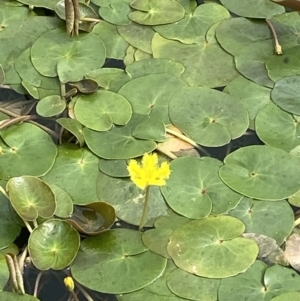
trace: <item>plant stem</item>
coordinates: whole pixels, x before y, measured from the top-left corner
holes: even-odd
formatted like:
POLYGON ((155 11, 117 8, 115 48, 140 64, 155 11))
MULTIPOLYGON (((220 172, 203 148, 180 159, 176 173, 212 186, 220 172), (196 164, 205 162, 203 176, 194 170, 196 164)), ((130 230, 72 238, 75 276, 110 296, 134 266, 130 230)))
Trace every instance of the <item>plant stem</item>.
POLYGON ((294 221, 294 227, 298 226, 300 223, 300 217, 298 218, 294 221))
POLYGON ((33 231, 32 227, 31 226, 28 221, 24 220, 23 221, 27 228, 30 233, 34 232, 33 231))
POLYGON ((40 281, 42 275, 42 271, 41 270, 38 274, 37 278, 36 278, 34 290, 33 296, 36 297, 37 297, 38 291, 38 289, 40 281))
POLYGON ((100 19, 88 18, 80 18, 80 21, 93 22, 97 22, 97 23, 101 21, 100 19))
MULTIPOLYGON (((78 283, 76 283, 77 288, 78 288, 88 301, 94 301, 93 299, 83 287, 78 283)), ((74 300, 78 301, 80 300, 76 299, 74 300)))
POLYGON ((278 39, 275 29, 273 25, 269 19, 266 19, 266 21, 269 27, 270 28, 274 38, 275 44, 275 54, 280 55, 282 54, 282 48, 278 41, 278 39))
POLYGON ((150 195, 150 187, 152 186, 148 185, 146 188, 146 192, 145 197, 144 206, 142 215, 139 227, 139 231, 141 231, 143 228, 146 222, 147 217, 148 213, 148 206, 150 195))
POLYGON ((167 156, 172 159, 176 159, 177 157, 176 155, 166 149, 165 149, 158 144, 156 148, 156 149, 167 156))
POLYGON ((178 132, 170 129, 166 128, 166 132, 190 144, 195 147, 198 147, 197 143, 193 141, 193 140, 178 132))
POLYGON ((8 200, 9 198, 6 192, 2 186, 0 186, 0 191, 8 200))

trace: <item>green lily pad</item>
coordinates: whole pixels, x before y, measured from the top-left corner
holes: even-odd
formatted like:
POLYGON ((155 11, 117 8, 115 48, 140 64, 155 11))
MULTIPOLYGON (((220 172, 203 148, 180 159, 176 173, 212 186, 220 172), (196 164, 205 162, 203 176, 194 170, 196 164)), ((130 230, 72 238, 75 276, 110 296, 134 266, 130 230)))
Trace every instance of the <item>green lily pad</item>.
POLYGON ((56 219, 52 219, 41 224, 36 228, 34 229, 29 238, 28 245, 28 250, 33 263, 39 270, 46 270, 50 269, 59 270, 66 268, 74 259, 78 251, 80 244, 80 237, 78 233, 68 222, 56 219))
POLYGON ((15 177, 10 179, 7 184, 6 189, 8 192, 9 198, 12 205, 16 211, 21 217, 23 220, 32 221, 36 220, 39 216, 44 218, 48 218, 52 217, 56 209, 56 203, 55 196, 52 191, 50 187, 44 182, 37 178, 29 176, 23 176, 21 177, 15 177))
POLYGON ((288 292, 290 293, 285 293, 271 299, 271 301, 289 301, 291 300, 296 301, 300 301, 300 292, 288 292))
POLYGON ((300 75, 295 75, 293 76, 288 76, 281 79, 276 82, 274 87, 271 93, 271 97, 274 102, 280 107, 284 110, 293 114, 300 115, 300 102, 299 91, 300 75))
POLYGON ((118 25, 117 30, 119 34, 123 39, 127 41, 127 43, 149 54, 152 54, 151 46, 151 42, 155 32, 152 28, 152 27, 140 25, 135 23, 132 23, 124 26, 119 26, 118 25))
POLYGON ((55 121, 67 130, 74 135, 79 143, 79 144, 81 148, 84 144, 83 127, 77 120, 69 118, 60 118, 55 121))
POLYGON ((234 190, 248 197, 258 199, 275 201, 287 198, 300 190, 300 184, 296 176, 300 171, 298 160, 284 151, 268 146, 253 145, 241 148, 227 156, 224 161, 225 165, 220 168, 219 174, 223 182, 234 190))
POLYGON ((30 48, 27 48, 17 59, 15 62, 15 68, 19 75, 22 80, 22 84, 35 99, 40 99, 49 95, 60 94, 60 85, 59 81, 57 77, 53 78, 46 77, 40 74, 34 67, 31 61, 30 56, 30 48))
POLYGON ((271 102, 270 93, 271 93, 271 89, 257 84, 249 80, 242 76, 238 76, 230 83, 226 87, 228 94, 234 97, 247 108, 249 115, 250 120, 254 120, 257 114, 265 107, 271 102))
MULTIPOLYGON (((134 137, 134 132, 137 126, 146 121, 145 120, 145 115, 133 114, 131 119, 126 125, 112 128, 110 131, 104 132, 99 132, 93 131, 87 128, 83 129, 85 140, 89 148, 97 155, 102 158, 107 159, 125 159, 137 157, 143 155, 144 153, 153 151, 156 147, 156 143, 152 140, 148 140, 138 139, 134 137)), ((157 118, 152 118, 152 134, 156 127, 158 130, 158 134, 157 139, 161 141, 161 124, 157 124, 157 118)))
POLYGON ((183 7, 176 1, 172 0, 164 0, 163 2, 159 0, 135 0, 130 3, 131 7, 138 11, 136 11, 129 13, 128 17, 133 21, 140 24, 147 25, 157 25, 164 24, 173 23, 180 20, 184 17, 185 11, 183 7))
POLYGON ((242 48, 256 41, 261 41, 273 38, 272 37, 272 34, 266 22, 263 20, 248 19, 240 17, 236 17, 234 18, 226 19, 221 22, 216 29, 216 37, 218 41, 225 50, 235 56, 240 50, 242 48))
POLYGON ((283 77, 295 75, 300 75, 300 60, 298 56, 298 55, 300 48, 298 45, 298 47, 294 47, 290 49, 285 49, 284 54, 280 56, 276 55, 271 56, 267 61, 266 63, 266 67, 268 71, 268 74, 269 78, 275 82, 283 78, 283 77))
POLYGON ((56 209, 54 213, 54 215, 58 217, 65 218, 69 217, 72 214, 73 210, 73 202, 69 194, 64 190, 58 186, 54 184, 48 184, 50 187, 55 196, 56 205, 56 209))
POLYGON ((0 293, 0 297, 2 301, 40 301, 39 299, 30 295, 24 294, 26 295, 21 295, 17 293, 9 292, 5 291, 1 291, 0 293))
POLYGON ((223 164, 216 159, 208 158, 183 157, 176 159, 171 162, 171 167, 172 172, 166 186, 161 187, 161 190, 166 201, 171 208, 176 212, 186 217, 196 219, 207 217, 212 212, 216 214, 224 213, 230 209, 235 207, 240 200, 242 196, 234 192, 223 184, 218 175, 219 168, 223 164))
POLYGON ((127 169, 127 161, 125 160, 107 160, 101 159, 99 162, 99 167, 100 171, 109 176, 114 177, 129 177, 129 173, 127 169))
POLYGON ((99 159, 88 150, 86 149, 80 149, 74 145, 66 144, 59 147, 59 153, 51 170, 43 178, 48 184, 55 184, 66 191, 72 199, 74 204, 83 205, 99 200, 96 193, 96 180, 98 173, 98 165, 99 159))
POLYGON ((173 60, 167 59, 157 59, 151 58, 153 59, 146 59, 139 61, 135 62, 132 64, 126 67, 126 73, 132 78, 142 77, 143 76, 153 74, 168 74, 179 78, 183 73, 185 69, 183 65, 173 60))
POLYGON ((41 99, 38 103, 36 109, 38 114, 43 117, 52 117, 57 115, 61 113, 65 110, 66 106, 66 101, 59 95, 50 95, 46 97, 41 99))
POLYGON ((116 217, 115 211, 113 207, 107 203, 98 201, 84 206, 74 206, 74 212, 67 220, 71 225, 81 233, 85 235, 97 235, 104 231, 106 231, 114 224, 116 217))
MULTIPOLYGON (((5 255, 0 254, 0 289, 3 290, 7 283, 9 279, 9 271, 7 265, 6 260, 4 256, 5 255)), ((2 299, 2 296, 1 297, 2 299)))
POLYGON ((84 240, 81 244, 80 250, 71 268, 72 276, 80 283, 94 290, 109 293, 124 293, 134 291, 142 288, 148 285, 156 279, 160 277, 166 266, 167 260, 160 256, 148 251, 143 244, 140 232, 127 229, 113 229, 95 237, 90 237, 84 240), (118 276, 118 281, 111 281, 117 274, 118 276), (144 266, 151 266, 151 269, 145 269, 144 266))
POLYGON ((93 33, 100 37, 100 39, 104 42, 106 49, 106 56, 109 58, 119 59, 123 59, 125 55, 126 50, 129 45, 123 37, 118 34, 117 27, 105 21, 100 21, 93 29, 93 33))
POLYGON ((247 111, 243 104, 237 103, 235 99, 227 94, 207 88, 193 87, 189 87, 181 90, 172 97, 169 107, 169 112, 172 123, 197 143, 206 146, 221 146, 227 144, 231 139, 235 139, 243 135, 246 131, 249 125, 249 119, 247 111), (182 99, 186 99, 184 107, 182 105, 182 99), (206 99, 210 99, 209 103, 206 99))
POLYGON ((173 230, 168 228, 163 228, 161 229, 151 229, 145 232, 142 237, 143 242, 151 251, 168 259, 170 258, 170 257, 167 251, 167 246, 169 242, 169 237, 173 230))
POLYGON ((226 8, 232 12, 237 15, 246 17, 251 18, 261 18, 263 19, 270 18, 275 15, 280 14, 285 12, 285 11, 284 7, 278 5, 268 0, 239 0, 239 3, 234 0, 220 0, 220 1, 226 8))
POLYGON ((259 138, 267 145, 278 148, 284 150, 288 152, 298 145, 300 144, 300 126, 299 124, 300 120, 300 116, 296 116, 288 113, 284 111, 277 106, 271 101, 267 106, 260 111, 257 116, 255 122, 255 126, 256 132, 259 138))
POLYGON ((41 7, 46 8, 52 10, 54 10, 54 8, 58 0, 17 0, 20 2, 27 5, 31 5, 37 7, 41 7))
POLYGON ((260 85, 272 88, 274 86, 274 82, 268 77, 268 73, 265 64, 269 57, 274 53, 274 49, 273 40, 266 40, 254 42, 249 45, 243 47, 235 56, 236 67, 241 74, 245 77, 251 80, 260 85))
POLYGON ((230 18, 230 15, 227 9, 220 5, 215 3, 206 3, 199 6, 191 13, 187 13, 183 19, 173 24, 162 25, 153 27, 155 31, 165 38, 172 40, 177 40, 182 43, 187 44, 200 43, 205 41, 205 36, 209 28, 214 24, 227 18, 230 18))
POLYGON ((87 73, 85 76, 86 78, 90 78, 96 81, 100 87, 101 87, 106 90, 109 90, 113 92, 118 92, 122 85, 123 85, 131 79, 125 71, 120 69, 114 68, 101 68, 103 69, 98 69, 87 73))
POLYGON ((247 271, 239 275, 221 280, 221 282, 218 293, 220 301, 232 301, 233 294, 237 300, 244 301, 249 300, 264 301, 268 301, 274 297, 286 292, 291 292, 299 290, 300 278, 294 270, 278 265, 274 265, 270 267, 260 261, 256 261, 247 271))
POLYGON ((0 49, 0 60, 2 64, 6 77, 5 78, 5 83, 10 85, 15 84, 20 85, 21 81, 19 76, 14 67, 14 63, 22 52, 32 45, 33 42, 42 34, 54 28, 56 28, 62 25, 61 21, 55 18, 51 17, 45 17, 41 16, 23 20, 25 21, 17 22, 16 23, 4 38, 1 38, 0 49), (22 32, 19 28, 23 28, 22 32))
POLYGON ((246 271, 252 265, 256 258, 259 250, 255 242, 249 239, 244 238, 239 236, 244 232, 245 226, 240 220, 229 216, 212 216, 207 218, 199 220, 195 220, 187 223, 174 230, 170 237, 170 242, 168 246, 168 253, 178 267, 190 273, 200 276, 210 278, 224 278, 236 275, 246 271))
MULTIPOLYGON (((12 207, 10 202, 1 192, 0 195, 0 200, 1 204, 0 211, 0 233, 1 237, 0 248, 1 249, 5 248, 12 244, 19 235, 21 230, 21 226, 18 223, 18 217, 15 211, 12 207)), ((2 289, 1 286, 1 279, 0 282, 0 289, 2 289)))
POLYGON ((105 51, 105 47, 101 39, 96 35, 92 33, 87 34, 83 33, 78 36, 71 39, 67 39, 66 36, 65 28, 58 28, 47 32, 38 38, 31 47, 31 59, 34 66, 43 76, 54 77, 58 75, 61 82, 65 83, 70 82, 76 82, 82 80, 85 74, 90 71, 101 68, 104 63, 106 54, 105 51), (48 60, 44 60, 46 56, 48 60))
POLYGON ((177 270, 172 271, 170 275, 167 280, 167 284, 170 290, 177 295, 183 298, 190 300, 200 301, 205 300, 218 300, 218 290, 220 283, 220 279, 209 279, 190 274, 180 269, 175 269, 177 270))
POLYGON ((164 38, 156 33, 153 38, 152 43, 153 58, 163 58, 172 59, 181 63, 186 67, 185 71, 182 76, 182 79, 186 81, 191 86, 196 86, 219 87, 228 84, 231 80, 237 76, 237 73, 232 56, 223 50, 217 42, 205 42, 195 45, 189 45, 183 44, 177 41, 172 41, 164 38))
POLYGON ((54 163, 55 158, 57 154, 57 149, 50 136, 37 126, 27 123, 21 123, 5 128, 0 131, 0 135, 4 141, 0 141, 1 150, 0 159, 0 179, 8 179, 15 176, 29 175, 36 176, 41 176, 47 173, 54 163), (34 164, 32 164, 32 160, 34 160, 34 164))
POLYGON ((175 77, 171 76, 167 74, 152 74, 133 79, 121 87, 118 93, 122 95, 128 99, 132 106, 133 112, 140 114, 155 116, 166 124, 170 123, 168 108, 169 102, 172 96, 180 91, 186 84, 185 82, 175 77))
POLYGON ((85 126, 93 130, 100 131, 106 131, 112 128, 113 124, 122 125, 126 124, 130 120, 132 112, 132 109, 130 104, 126 98, 116 93, 109 91, 98 90, 94 93, 90 95, 82 95, 77 98, 74 109, 75 116, 78 121, 85 126))
POLYGON ((179 215, 171 209, 167 211, 167 215, 166 216, 162 216, 157 219, 154 224, 156 229, 162 229, 166 228, 174 230, 180 226, 190 221, 191 220, 181 215, 179 215))
MULTIPOLYGON (((145 191, 138 189, 132 181, 128 179, 122 179, 110 177, 100 172, 97 181, 97 193, 100 200, 107 202, 114 207, 118 218, 128 223, 135 225, 139 225, 140 223, 144 206, 145 195, 145 191)), ((152 227, 155 219, 160 216, 166 215, 167 209, 164 199, 157 185, 150 188, 150 198, 146 226, 152 227)))
POLYGON ((100 7, 99 10, 99 15, 106 21, 112 24, 117 25, 124 25, 132 23, 128 16, 131 11, 132 13, 132 10, 127 2, 128 1, 110 1, 109 5, 105 5, 100 7))
POLYGON ((228 214, 237 218, 241 220, 245 224, 246 228, 245 232, 249 233, 253 233, 262 234, 271 237, 275 239, 278 245, 282 245, 285 239, 291 232, 293 228, 294 218, 293 210, 291 208, 285 200, 280 202, 257 201, 246 198, 243 199, 234 209, 230 210, 228 214))

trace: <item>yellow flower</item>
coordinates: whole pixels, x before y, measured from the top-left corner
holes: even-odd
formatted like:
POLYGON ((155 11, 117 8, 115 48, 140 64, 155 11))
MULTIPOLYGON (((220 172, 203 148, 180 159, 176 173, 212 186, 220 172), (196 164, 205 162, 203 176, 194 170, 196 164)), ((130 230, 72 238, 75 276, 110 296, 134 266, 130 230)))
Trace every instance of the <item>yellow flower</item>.
POLYGON ((70 291, 73 291, 74 289, 74 282, 72 277, 65 277, 64 280, 65 287, 70 291))
POLYGON ((139 188, 144 189, 150 185, 162 186, 166 184, 165 180, 169 178, 171 171, 168 162, 164 162, 158 167, 158 157, 156 153, 152 154, 144 154, 140 165, 136 160, 130 159, 127 168, 131 179, 139 188))

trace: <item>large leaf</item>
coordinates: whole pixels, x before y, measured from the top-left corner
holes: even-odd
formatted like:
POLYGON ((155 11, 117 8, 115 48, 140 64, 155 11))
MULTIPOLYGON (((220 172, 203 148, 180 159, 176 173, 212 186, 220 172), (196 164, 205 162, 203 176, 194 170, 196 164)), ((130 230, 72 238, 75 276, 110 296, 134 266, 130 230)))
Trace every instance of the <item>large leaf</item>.
POLYGON ((85 73, 102 67, 104 63, 106 55, 105 51, 105 47, 101 39, 96 35, 92 33, 87 34, 83 33, 78 36, 71 39, 67 39, 64 27, 49 31, 38 38, 32 46, 31 51, 31 59, 34 66, 42 75, 52 77, 59 76, 60 81, 64 83, 69 82, 76 82, 82 80, 85 73), (46 55, 47 60, 44 59, 46 55))

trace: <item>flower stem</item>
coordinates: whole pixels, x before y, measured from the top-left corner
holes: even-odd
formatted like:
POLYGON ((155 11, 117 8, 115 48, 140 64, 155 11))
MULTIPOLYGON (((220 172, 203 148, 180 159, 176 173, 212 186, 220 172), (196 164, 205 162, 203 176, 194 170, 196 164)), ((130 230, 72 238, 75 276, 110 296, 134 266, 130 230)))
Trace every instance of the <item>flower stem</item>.
POLYGON ((139 227, 139 230, 140 232, 143 228, 146 222, 147 217, 148 213, 148 206, 150 194, 150 186, 149 184, 146 188, 146 192, 145 197, 144 206, 142 215, 139 227))
POLYGON ((275 44, 275 54, 280 55, 282 54, 282 48, 278 41, 277 35, 275 29, 273 25, 269 19, 266 19, 266 21, 269 27, 270 28, 274 38, 275 44))

